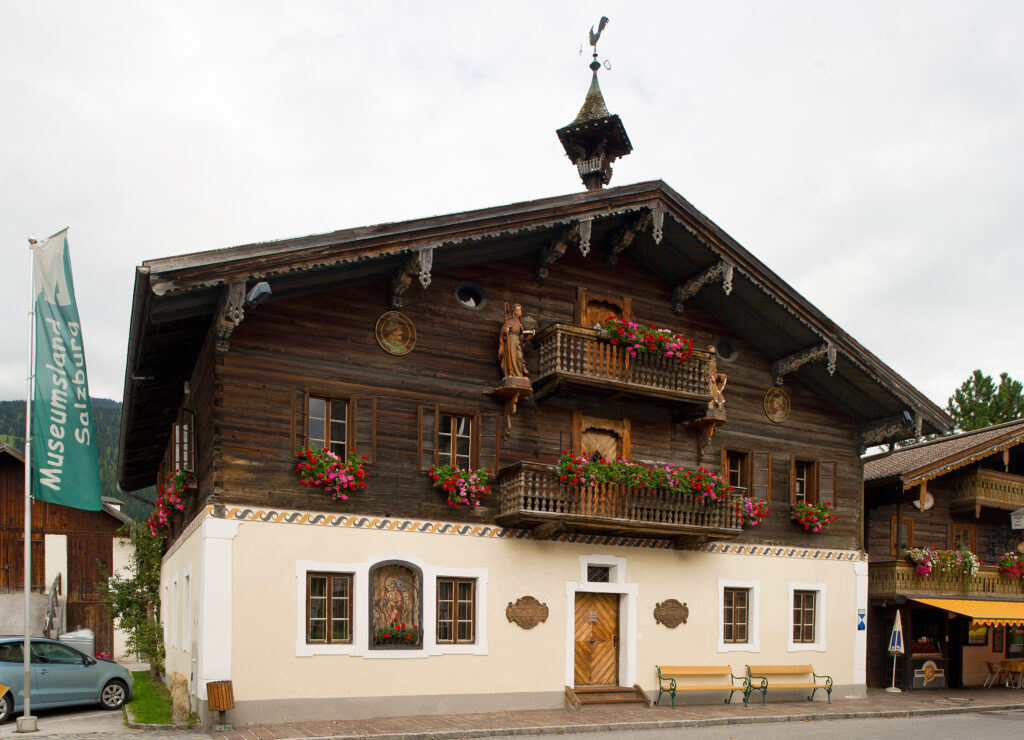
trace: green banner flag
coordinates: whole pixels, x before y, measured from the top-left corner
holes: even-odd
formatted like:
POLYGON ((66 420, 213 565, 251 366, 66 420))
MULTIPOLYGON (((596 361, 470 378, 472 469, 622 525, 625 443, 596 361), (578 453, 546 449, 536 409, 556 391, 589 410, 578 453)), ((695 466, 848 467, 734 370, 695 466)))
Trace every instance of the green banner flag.
POLYGON ((97 449, 87 379, 81 327, 74 292, 66 229, 33 248, 33 285, 35 342, 34 353, 34 389, 32 403, 32 495, 35 499, 87 510, 102 509, 97 449))

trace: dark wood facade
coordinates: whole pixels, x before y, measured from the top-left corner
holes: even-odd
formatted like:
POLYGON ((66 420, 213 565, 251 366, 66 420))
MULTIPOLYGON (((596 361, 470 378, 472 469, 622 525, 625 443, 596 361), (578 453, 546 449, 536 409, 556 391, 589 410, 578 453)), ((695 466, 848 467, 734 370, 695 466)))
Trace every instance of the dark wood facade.
MULTIPOLYGON (((398 357, 382 351, 373 334, 378 316, 389 310, 389 282, 376 280, 274 300, 249 311, 225 343, 212 326, 197 357, 182 406, 194 414, 197 439, 197 490, 184 521, 208 503, 350 512, 386 517, 406 517, 494 523, 499 499, 493 492, 479 509, 449 506, 427 477, 418 442, 422 409, 436 407, 477 418, 485 429, 503 425, 503 403, 486 393, 500 382, 496 343, 506 304, 521 303, 526 321, 539 331, 556 324, 578 325, 580 286, 592 294, 620 299, 630 306, 631 318, 692 337, 696 348, 706 348, 727 337, 735 346, 734 358, 719 361, 719 369, 728 373, 726 419, 703 450, 689 419, 702 416, 706 402, 675 402, 651 395, 571 385, 520 404, 507 437, 483 434, 501 468, 515 464, 555 464, 561 450, 574 445, 573 415, 628 422, 630 457, 722 472, 726 450, 747 456, 748 478, 755 452, 769 460, 767 493, 772 514, 758 527, 741 533, 739 540, 859 549, 862 469, 858 454, 862 427, 794 375, 784 383, 793 409, 783 424, 770 421, 764 410, 764 395, 773 385, 775 359, 695 302, 681 316, 673 313, 672 287, 638 260, 624 253, 611 268, 598 253, 585 257, 572 248, 551 268, 547 280, 538 279, 535 254, 515 256, 433 272, 429 290, 413 285, 405 295, 402 309, 418 329, 415 349, 398 357), (357 445, 357 452, 370 455, 368 488, 341 502, 299 484, 293 463, 304 433, 303 403, 308 392, 355 401, 359 412, 372 416, 373 438, 357 445), (822 534, 807 533, 789 518, 793 470, 797 458, 829 470, 838 521, 822 534), (456 288, 467 281, 475 283, 487 297, 484 306, 469 310, 456 299, 456 288)), ((532 376, 537 376, 537 343, 526 349, 532 376)))
MULTIPOLYGON (((65 606, 68 631, 81 627, 91 629, 95 634, 96 651, 113 655, 113 626, 105 610, 99 603, 100 597, 96 585, 105 569, 107 573, 113 571, 113 542, 120 534, 118 530, 127 517, 118 518, 112 509, 87 511, 37 500, 32 506, 32 590, 41 593, 50 589, 52 584, 44 581, 46 535, 67 536, 67 581, 61 584, 61 600, 65 606)), ((0 593, 22 592, 24 587, 24 463, 22 453, 0 444, 0 576, 0 593)))

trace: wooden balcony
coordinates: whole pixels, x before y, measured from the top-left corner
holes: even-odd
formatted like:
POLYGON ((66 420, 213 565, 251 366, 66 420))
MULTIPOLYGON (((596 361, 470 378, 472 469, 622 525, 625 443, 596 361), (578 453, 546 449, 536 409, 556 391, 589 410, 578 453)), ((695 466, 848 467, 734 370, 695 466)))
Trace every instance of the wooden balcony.
POLYGON ((564 483, 559 479, 557 466, 521 462, 501 469, 497 481, 500 509, 497 522, 503 526, 532 527, 537 538, 547 539, 562 531, 585 532, 629 536, 649 536, 672 539, 678 548, 693 548, 713 538, 730 538, 741 534, 741 522, 732 504, 725 500, 703 501, 692 495, 669 489, 634 489, 621 485, 575 486, 564 483))
POLYGON ((983 565, 976 576, 969 580, 962 577, 952 577, 942 580, 934 576, 924 579, 917 577, 915 564, 905 560, 888 562, 869 562, 869 597, 873 599, 894 598, 900 595, 946 597, 1003 598, 1024 596, 1021 578, 1012 579, 1000 573, 997 567, 983 565))
POLYGON ((631 358, 622 345, 611 344, 599 330, 561 324, 553 324, 540 332, 534 340, 540 358, 538 375, 534 381, 535 397, 547 395, 560 385, 587 386, 607 391, 704 404, 711 400, 709 385, 710 353, 696 349, 684 364, 675 359, 643 354, 631 358))
POLYGON ((1024 476, 1015 475, 989 470, 977 470, 971 474, 958 478, 953 482, 951 492, 951 509, 956 512, 974 511, 975 516, 980 516, 980 510, 984 507, 1008 510, 1013 510, 1024 507, 1024 476))

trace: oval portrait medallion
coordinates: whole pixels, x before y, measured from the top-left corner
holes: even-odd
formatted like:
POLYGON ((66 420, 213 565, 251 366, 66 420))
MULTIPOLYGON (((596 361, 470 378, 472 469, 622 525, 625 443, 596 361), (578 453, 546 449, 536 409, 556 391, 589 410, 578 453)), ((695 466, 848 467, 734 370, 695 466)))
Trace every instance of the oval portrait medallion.
POLYGON ((381 315, 376 323, 375 334, 378 344, 387 352, 394 355, 403 355, 409 353, 416 344, 416 333, 415 326, 409 318, 399 311, 388 311, 381 315))
POLYGON ((765 393, 763 405, 766 416, 772 421, 776 423, 782 423, 789 417, 791 407, 790 400, 787 393, 781 387, 772 387, 765 393))

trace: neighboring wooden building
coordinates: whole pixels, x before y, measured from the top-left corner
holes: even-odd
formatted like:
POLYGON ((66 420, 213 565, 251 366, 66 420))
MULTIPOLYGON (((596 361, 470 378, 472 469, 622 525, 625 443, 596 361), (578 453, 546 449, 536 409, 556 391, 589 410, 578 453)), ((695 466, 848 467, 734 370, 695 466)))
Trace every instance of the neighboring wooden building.
MULTIPOLYGON (((40 501, 32 504, 32 591, 48 597, 54 595, 60 631, 65 632, 86 627, 95 633, 96 652, 118 657, 125 657, 125 635, 114 629, 104 607, 100 605, 96 587, 105 569, 108 574, 120 570, 129 562, 133 544, 119 533, 119 527, 130 519, 116 507, 118 502, 105 498, 102 511, 87 511, 40 501), (52 594, 55 584, 59 590, 52 594)), ((18 593, 18 597, 0 596, 4 600, 3 613, 13 624, 16 619, 18 629, 11 629, 9 625, 0 626, 0 633, 16 633, 23 629, 24 555, 24 453, 0 442, 0 595, 18 593)), ((29 627, 33 634, 40 634, 46 618, 42 617, 29 627)), ((44 605, 51 599, 42 599, 44 605)))
POLYGON ((236 722, 562 706, 566 695, 595 686, 654 688, 656 663, 729 664, 808 662, 835 678, 839 696, 864 692, 864 632, 857 629, 857 611, 867 609, 867 566, 861 539, 862 451, 870 445, 951 426, 947 416, 660 180, 600 191, 610 176, 610 160, 630 149, 620 122, 606 111, 595 77, 583 111, 559 134, 592 191, 476 211, 150 261, 137 268, 123 407, 119 482, 135 490, 184 467, 196 471, 185 514, 174 526, 162 573, 168 670, 187 674, 204 713, 208 681, 233 680, 236 722), (662 490, 582 489, 558 478, 560 450, 708 468, 769 503, 773 513, 758 527, 744 531, 731 504, 662 490), (368 486, 341 501, 299 483, 295 457, 307 444, 365 456, 368 486), (691 359, 633 357, 591 327, 611 314, 693 337, 691 359), (450 506, 426 474, 429 466, 445 462, 493 471, 492 491, 479 507, 450 506), (789 519, 796 500, 831 501, 840 519, 824 534, 807 533, 789 519), (378 644, 391 618, 416 629, 404 645, 378 644), (515 339, 525 340, 526 376, 519 372, 515 339), (607 126, 615 147, 591 146, 607 126), (503 325, 510 330, 502 365, 497 354, 503 325))
POLYGON ((892 685, 894 663, 886 650, 895 615, 899 610, 909 651, 895 663, 897 685, 906 688, 935 688, 981 685, 988 675, 987 663, 1009 658, 1024 658, 1024 590, 1021 579, 1001 574, 996 564, 1006 552, 1024 552, 1024 531, 1012 528, 1009 512, 1024 508, 1024 419, 905 447, 865 459, 866 538, 869 555, 869 686, 892 685), (903 554, 912 547, 974 552, 983 563, 975 578, 941 578, 938 573, 919 578, 915 564, 903 554))

